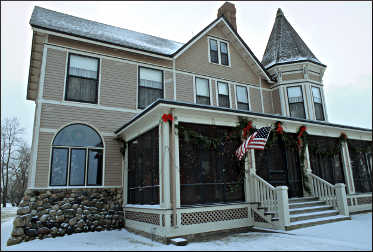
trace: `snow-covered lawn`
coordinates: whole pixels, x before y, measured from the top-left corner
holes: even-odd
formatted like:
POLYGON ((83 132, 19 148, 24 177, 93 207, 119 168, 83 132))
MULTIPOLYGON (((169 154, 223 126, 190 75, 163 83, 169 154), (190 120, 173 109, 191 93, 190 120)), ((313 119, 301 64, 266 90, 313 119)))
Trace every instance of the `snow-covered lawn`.
POLYGON ((254 232, 234 234, 222 237, 220 239, 210 240, 203 242, 191 242, 185 246, 165 245, 137 235, 128 232, 124 229, 120 231, 107 231, 75 234, 67 236, 40 240, 35 240, 8 247, 5 245, 11 231, 13 218, 1 223, 1 250, 72 250, 142 250, 146 251, 155 250, 206 250, 210 251, 221 250, 316 250, 347 250, 351 251, 362 250, 367 250, 372 251, 372 213, 366 213, 364 214, 352 215, 352 220, 327 224, 285 232, 277 233, 254 232))

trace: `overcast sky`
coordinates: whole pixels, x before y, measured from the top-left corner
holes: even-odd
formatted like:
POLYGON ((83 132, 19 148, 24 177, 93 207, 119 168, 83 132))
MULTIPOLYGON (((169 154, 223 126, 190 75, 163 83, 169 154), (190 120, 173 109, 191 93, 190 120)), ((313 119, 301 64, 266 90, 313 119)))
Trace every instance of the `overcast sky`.
MULTIPOLYGON (((317 58, 323 63, 327 65, 323 80, 326 98, 326 106, 330 122, 372 129, 372 2, 282 2, 278 1, 262 2, 238 2, 230 1, 236 5, 237 26, 238 32, 260 61, 261 60, 275 20, 277 9, 281 8, 288 21, 298 33, 317 58)), ((1 118, 13 116, 17 116, 25 130, 25 138, 31 145, 35 105, 33 101, 26 100, 27 84, 31 50, 32 32, 29 22, 33 9, 35 5, 57 11, 87 19, 184 43, 204 28, 216 18, 218 9, 224 2, 78 2, 5 2, 1 1, 1 118)))

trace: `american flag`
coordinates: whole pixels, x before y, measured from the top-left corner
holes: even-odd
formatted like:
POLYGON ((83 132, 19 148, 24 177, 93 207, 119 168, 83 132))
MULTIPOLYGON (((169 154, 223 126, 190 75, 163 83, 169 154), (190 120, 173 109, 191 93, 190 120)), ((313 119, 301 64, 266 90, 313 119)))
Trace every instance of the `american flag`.
POLYGON ((263 127, 256 131, 250 136, 247 139, 236 151, 236 155, 239 160, 241 160, 244 155, 247 151, 249 149, 256 149, 263 150, 271 130, 271 127, 263 127))

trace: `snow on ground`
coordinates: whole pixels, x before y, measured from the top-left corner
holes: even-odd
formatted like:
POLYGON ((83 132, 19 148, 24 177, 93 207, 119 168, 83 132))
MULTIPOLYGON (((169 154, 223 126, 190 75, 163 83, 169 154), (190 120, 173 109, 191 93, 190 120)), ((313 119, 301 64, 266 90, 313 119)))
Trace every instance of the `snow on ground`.
POLYGON ((68 236, 39 240, 35 240, 8 247, 6 247, 6 242, 11 231, 12 223, 12 219, 1 224, 1 250, 68 250, 72 251, 77 250, 141 250, 145 251, 156 250, 204 250, 209 251, 224 250, 228 250, 232 251, 237 250, 309 250, 346 250, 350 251, 363 250, 372 250, 372 213, 364 213, 366 214, 352 215, 352 220, 327 224, 280 233, 253 232, 233 234, 219 238, 196 242, 191 242, 185 246, 165 245, 126 231, 125 229, 121 230, 73 234, 68 236))

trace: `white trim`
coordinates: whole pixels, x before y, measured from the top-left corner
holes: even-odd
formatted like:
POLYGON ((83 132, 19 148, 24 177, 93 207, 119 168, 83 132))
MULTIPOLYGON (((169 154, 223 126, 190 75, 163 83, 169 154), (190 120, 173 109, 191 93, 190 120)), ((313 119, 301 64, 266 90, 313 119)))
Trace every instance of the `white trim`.
POLYGON ((173 88, 174 94, 174 99, 172 100, 176 101, 176 72, 175 59, 173 59, 173 70, 172 68, 173 72, 173 84, 174 90, 173 88))
POLYGON ((322 86, 324 85, 320 83, 312 80, 304 79, 297 79, 295 80, 290 80, 278 82, 278 83, 273 85, 271 88, 272 89, 276 88, 280 86, 291 84, 298 84, 302 83, 309 82, 316 85, 322 86))
POLYGON ((212 64, 218 65, 226 67, 230 67, 231 68, 230 56, 229 43, 227 40, 222 39, 212 36, 207 36, 208 48, 208 62, 212 64), (218 63, 213 62, 211 61, 210 52, 210 40, 216 40, 218 49, 218 63), (228 65, 225 65, 221 63, 221 54, 220 43, 222 42, 227 44, 228 61, 228 65))
POLYGON ((250 103, 251 99, 250 98, 250 94, 249 87, 247 85, 243 85, 235 83, 234 82, 235 89, 235 93, 236 97, 235 95, 236 100, 235 98, 236 102, 236 109, 238 109, 238 103, 237 90, 236 86, 240 86, 246 88, 247 93, 247 97, 248 107, 249 107, 247 111, 251 111, 252 105, 250 103))
MULTIPOLYGON (((64 83, 62 97, 61 101, 65 101, 66 85, 67 80, 68 64, 69 55, 69 51, 66 49, 65 51, 64 49, 65 55, 65 68, 64 79, 64 83)), ((47 45, 46 45, 48 49, 51 48, 47 45)))
POLYGON ((196 87, 196 78, 204 79, 208 80, 209 94, 210 106, 214 106, 212 102, 212 89, 211 80, 213 79, 209 78, 202 77, 198 75, 194 75, 193 82, 194 101, 195 104, 197 104, 196 99, 197 94, 196 91, 197 90, 196 87))
POLYGON ((309 83, 306 83, 305 86, 308 99, 307 98, 308 103, 308 107, 310 116, 310 120, 316 120, 315 109, 314 107, 313 94, 309 83))
POLYGON ((311 118, 309 108, 309 101, 308 97, 309 98, 306 93, 306 88, 305 83, 302 83, 301 86, 302 86, 303 102, 305 111, 306 119, 311 120, 311 118), (307 102, 305 101, 307 98, 307 102))
POLYGON ((265 113, 264 108, 264 103, 262 89, 262 82, 260 77, 259 76, 260 89, 259 87, 260 91, 261 102, 262 112, 263 113, 265 113))
POLYGON ((99 74, 98 84, 97 91, 97 104, 100 104, 101 90, 102 85, 101 81, 102 77, 102 59, 103 58, 99 57, 99 70, 98 68, 99 74))
MULTIPOLYGON (((284 86, 285 90, 284 89, 285 97, 285 102, 287 109, 287 116, 290 117, 290 110, 288 98, 288 94, 287 89, 290 87, 297 87, 297 86, 301 88, 302 90, 303 100, 303 104, 306 118, 304 118, 302 119, 310 120, 309 117, 309 113, 307 107, 306 109, 306 105, 305 98, 306 100, 305 94, 304 83, 300 83, 302 84, 296 84, 288 85, 284 86)), ((296 117, 291 117, 294 118, 296 117)))
POLYGON ((37 189, 41 190, 42 189, 75 189, 73 188, 80 189, 94 188, 98 189, 113 188, 122 188, 122 186, 68 186, 70 187, 64 186, 51 186, 47 187, 35 187, 31 189, 37 189))
POLYGON ((36 28, 32 27, 33 31, 45 33, 66 38, 80 41, 84 42, 98 45, 112 48, 136 53, 154 57, 166 60, 170 60, 173 58, 169 57, 163 56, 157 54, 149 53, 140 50, 132 49, 127 48, 123 46, 117 46, 107 43, 103 42, 99 42, 89 39, 80 38, 72 35, 68 35, 57 32, 46 30, 40 28, 36 28))
POLYGON ((232 108, 232 104, 230 95, 231 93, 230 88, 230 84, 229 82, 221 81, 215 79, 216 89, 216 106, 219 107, 219 88, 218 83, 219 85, 218 81, 219 82, 226 84, 227 84, 228 92, 229 105, 230 107, 228 108, 232 108))
POLYGON ((95 109, 99 109, 111 111, 116 111, 130 113, 134 113, 136 114, 142 111, 141 109, 136 109, 138 110, 132 109, 120 108, 116 107, 112 107, 95 104, 85 103, 76 102, 66 101, 49 100, 45 99, 40 99, 40 103, 50 104, 59 105, 70 106, 84 108, 95 109))

